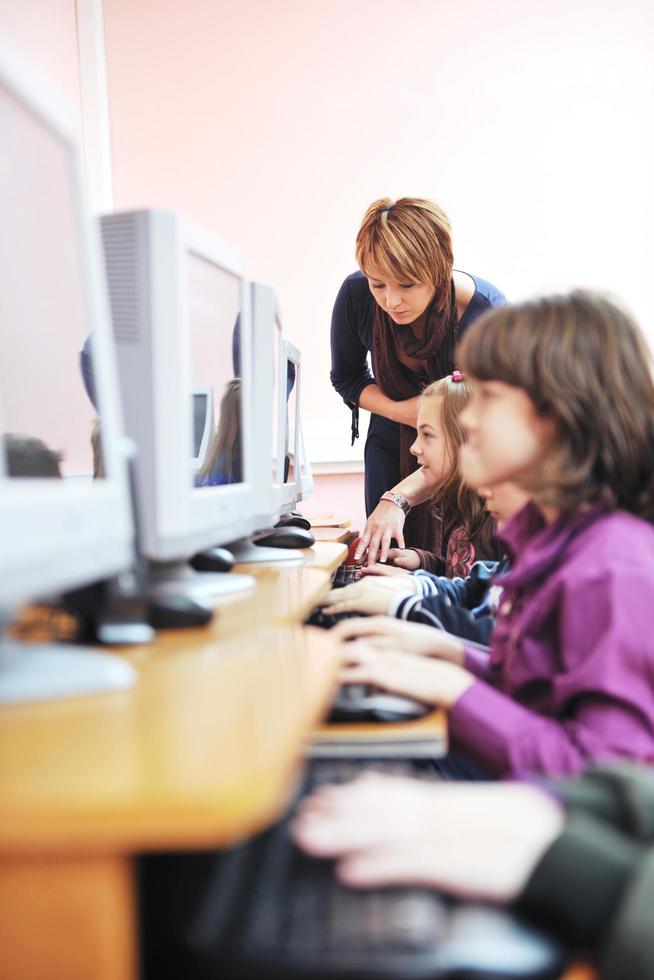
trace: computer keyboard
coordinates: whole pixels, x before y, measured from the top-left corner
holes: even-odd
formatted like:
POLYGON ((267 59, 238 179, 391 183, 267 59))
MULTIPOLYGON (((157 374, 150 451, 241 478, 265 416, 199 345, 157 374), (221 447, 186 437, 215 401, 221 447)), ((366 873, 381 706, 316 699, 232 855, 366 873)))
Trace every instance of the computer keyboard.
POLYGON ((326 629, 330 629, 342 620, 361 616, 362 614, 354 611, 346 612, 328 613, 319 608, 315 608, 305 621, 306 625, 315 626, 326 629))
MULTIPOLYGON (((195 980, 370 980, 439 980, 445 978, 545 980, 559 976, 562 967, 559 948, 503 911, 471 903, 454 903, 430 889, 402 887, 355 892, 337 883, 332 862, 310 858, 295 847, 289 835, 290 815, 266 832, 224 853, 145 856, 139 866, 145 980, 171 980, 186 976, 195 980)), ((347 781, 366 768, 438 779, 433 763, 316 759, 309 764, 298 799, 322 784, 347 781)))
POLYGON ((421 718, 433 711, 433 707, 411 698, 389 692, 373 685, 348 683, 341 685, 332 703, 327 720, 330 723, 395 723, 411 721, 421 718))
POLYGON ((332 588, 339 588, 343 587, 359 580, 363 568, 363 564, 352 564, 342 563, 335 571, 332 578, 332 588))

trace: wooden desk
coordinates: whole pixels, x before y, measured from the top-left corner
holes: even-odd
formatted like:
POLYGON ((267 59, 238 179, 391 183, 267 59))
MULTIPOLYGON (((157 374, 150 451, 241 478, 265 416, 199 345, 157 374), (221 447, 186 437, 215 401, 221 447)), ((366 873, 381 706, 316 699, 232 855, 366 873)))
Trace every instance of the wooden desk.
MULTIPOLYGON (((142 850, 227 845, 264 827, 283 811, 300 761, 303 744, 328 705, 336 680, 338 654, 327 632, 295 627, 329 585, 329 572, 312 567, 257 569, 257 593, 220 602, 218 620, 206 629, 162 633, 153 644, 123 652, 139 671, 139 682, 132 690, 99 697, 2 710, 0 723, 0 976, 17 980, 133 980, 137 975, 135 900, 131 858, 142 850)), ((327 563, 340 560, 333 551, 327 563)))
POLYGON ((303 559, 302 563, 286 564, 282 561, 278 565, 261 563, 243 563, 235 566, 235 571, 254 575, 260 574, 262 569, 270 573, 274 573, 279 570, 296 568, 313 568, 322 570, 331 574, 347 558, 347 548, 344 544, 331 540, 318 541, 311 547, 302 550, 303 559))
POLYGON ((344 528, 340 527, 312 527, 311 531, 315 538, 316 542, 346 542, 353 531, 349 526, 344 528))

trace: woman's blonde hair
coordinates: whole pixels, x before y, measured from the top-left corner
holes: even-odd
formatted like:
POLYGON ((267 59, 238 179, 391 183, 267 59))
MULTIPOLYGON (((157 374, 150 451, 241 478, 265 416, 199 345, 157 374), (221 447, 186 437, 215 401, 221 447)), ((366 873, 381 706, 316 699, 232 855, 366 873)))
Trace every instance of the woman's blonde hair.
POLYGON ((449 473, 440 485, 434 488, 433 499, 438 508, 443 507, 446 514, 452 514, 451 526, 444 529, 449 533, 457 523, 463 526, 468 541, 474 543, 477 550, 487 556, 493 553, 493 521, 485 506, 485 501, 474 489, 465 485, 459 474, 457 464, 457 451, 465 437, 460 421, 461 414, 468 404, 472 395, 472 386, 464 380, 455 380, 452 374, 429 385, 422 393, 421 399, 439 398, 441 402, 441 413, 440 420, 444 435, 446 458, 449 465, 449 473))
POLYGON ((606 296, 586 291, 575 291, 567 295, 552 295, 497 309, 481 316, 466 335, 458 351, 459 363, 478 381, 498 381, 524 390, 539 414, 554 421, 557 435, 553 451, 546 456, 540 469, 522 484, 536 502, 569 514, 597 501, 632 512, 654 523, 654 387, 651 361, 645 340, 633 320, 606 296))
POLYGON ((426 284, 434 286, 438 297, 448 297, 452 275, 453 257, 450 222, 444 211, 435 203, 425 199, 404 197, 394 202, 389 197, 375 201, 367 210, 356 238, 356 261, 365 275, 373 267, 388 276, 401 282, 426 284))

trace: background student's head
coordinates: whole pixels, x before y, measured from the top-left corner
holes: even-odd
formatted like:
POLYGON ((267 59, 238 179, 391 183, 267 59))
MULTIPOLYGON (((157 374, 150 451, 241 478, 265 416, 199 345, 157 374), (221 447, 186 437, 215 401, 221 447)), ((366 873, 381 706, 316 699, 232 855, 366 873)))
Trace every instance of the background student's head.
POLYGON ((422 468, 428 481, 437 489, 453 482, 458 484, 457 463, 457 448, 465 439, 459 416, 471 400, 472 388, 458 372, 432 383, 425 388, 419 400, 417 424, 417 436, 410 450, 422 468))
POLYGON ((447 505, 455 522, 463 526, 470 535, 475 535, 488 521, 484 503, 477 490, 463 483, 457 466, 457 452, 464 440, 464 431, 461 424, 461 416, 471 400, 473 389, 458 371, 429 385, 420 396, 417 423, 417 436, 411 449, 433 489, 433 503, 447 505))
POLYGON ((649 352, 638 327, 622 309, 603 295, 577 290, 569 295, 549 296, 494 310, 479 320, 464 337, 459 353, 460 362, 475 382, 472 399, 460 418, 467 437, 460 450, 460 468, 463 478, 474 487, 492 487, 503 481, 515 482, 547 513, 574 513, 598 500, 654 520, 654 389, 649 352))
POLYGON ((368 279, 371 292, 376 301, 397 325, 412 323, 423 313, 436 295, 440 305, 446 303, 450 292, 453 258, 449 219, 439 206, 430 201, 417 198, 402 198, 395 202, 386 197, 373 203, 366 212, 356 239, 356 259, 361 270, 368 279))
POLYGON ((25 478, 62 478, 60 466, 62 459, 62 454, 50 449, 43 440, 32 436, 10 433, 4 435, 4 442, 7 464, 7 471, 9 476, 25 478))

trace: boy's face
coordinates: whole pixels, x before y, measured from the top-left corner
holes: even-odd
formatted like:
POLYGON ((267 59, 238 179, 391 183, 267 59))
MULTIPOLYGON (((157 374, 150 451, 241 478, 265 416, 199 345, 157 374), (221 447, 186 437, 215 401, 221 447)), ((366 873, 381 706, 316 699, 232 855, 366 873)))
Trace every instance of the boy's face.
POLYGON ((524 507, 529 500, 529 496, 516 485, 509 482, 502 482, 497 484, 492 488, 483 487, 478 491, 486 500, 486 507, 495 520, 499 529, 524 507))
POLYGON ((497 485, 504 482, 517 482, 537 475, 546 456, 554 443, 555 428, 552 420, 538 415, 533 404, 523 389, 497 381, 481 381, 474 384, 472 398, 460 418, 467 439, 459 449, 459 469, 463 480, 477 490, 482 487, 494 490, 497 485))

